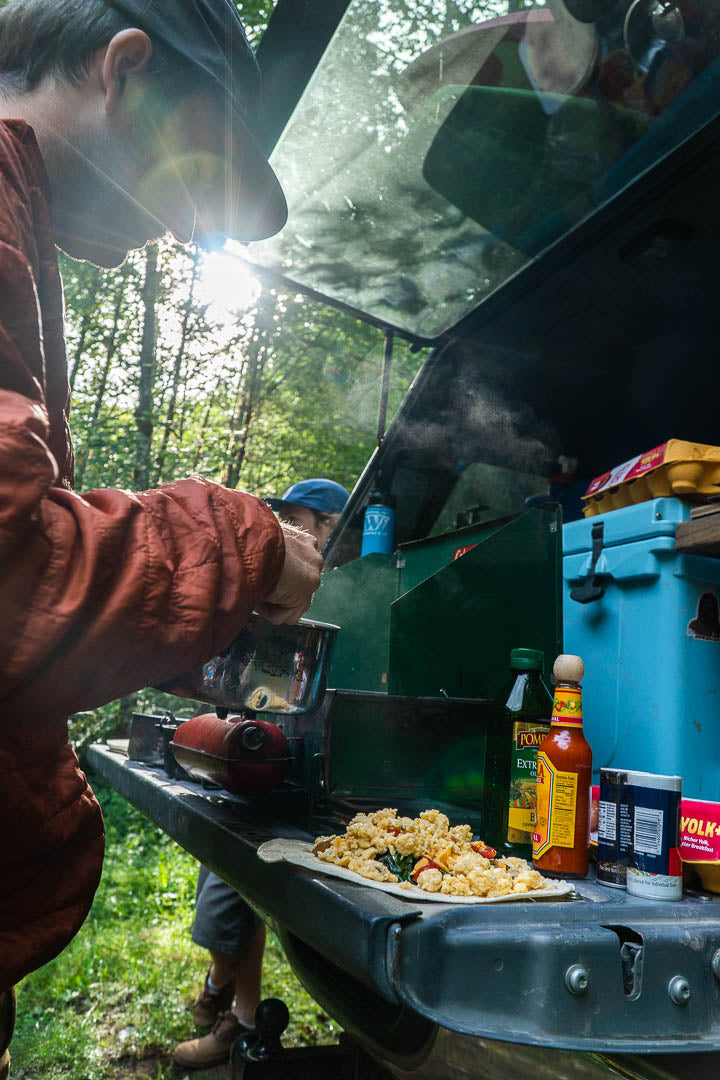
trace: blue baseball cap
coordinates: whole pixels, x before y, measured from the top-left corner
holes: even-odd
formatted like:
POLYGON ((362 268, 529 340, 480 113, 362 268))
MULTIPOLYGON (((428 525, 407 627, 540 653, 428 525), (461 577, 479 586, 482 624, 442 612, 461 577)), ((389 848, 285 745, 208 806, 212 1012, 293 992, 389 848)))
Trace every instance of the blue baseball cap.
POLYGON ((323 478, 315 478, 298 482, 287 489, 281 498, 270 497, 265 500, 273 510, 278 511, 286 504, 304 506, 319 512, 327 514, 339 514, 344 508, 350 494, 343 486, 331 480, 323 478))
POLYGON ((198 218, 198 239, 219 235, 243 242, 266 238, 279 231, 287 219, 287 206, 281 186, 256 138, 261 90, 261 73, 234 4, 229 0, 104 0, 132 25, 144 30, 151 38, 163 42, 181 61, 194 67, 207 84, 216 88, 224 105, 224 116, 218 116, 218 124, 223 126, 225 149, 224 159, 218 163, 200 205, 196 203, 198 218))

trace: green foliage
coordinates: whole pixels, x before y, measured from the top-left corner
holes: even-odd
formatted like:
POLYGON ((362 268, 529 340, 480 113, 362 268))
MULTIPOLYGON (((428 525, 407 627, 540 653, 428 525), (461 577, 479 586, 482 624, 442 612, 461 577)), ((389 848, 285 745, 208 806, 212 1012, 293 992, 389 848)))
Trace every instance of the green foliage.
POLYGON ((266 26, 275 5, 275 0, 235 0, 235 4, 245 27, 250 42, 255 47, 266 26))
POLYGON ((389 852, 385 854, 377 857, 377 861, 381 862, 389 869, 391 873, 395 874, 398 880, 404 882, 411 881, 414 864, 416 860, 413 855, 401 855, 389 852))
POLYGON ((69 721, 69 737, 75 749, 82 754, 83 749, 92 742, 101 741, 110 736, 128 738, 133 712, 161 715, 167 712, 182 718, 191 717, 210 708, 202 703, 184 699, 151 688, 147 688, 137 693, 117 700, 102 707, 73 715, 69 721))
MULTIPOLYGON (((28 1080, 116 1080, 135 1074, 134 1062, 157 1058, 157 1077, 173 1075, 166 1059, 175 1044, 193 1033, 189 1006, 200 988, 207 966, 207 953, 192 944, 189 936, 198 863, 120 797, 100 783, 94 786, 103 806, 107 833, 107 852, 102 881, 86 923, 71 945, 54 961, 27 978, 18 989, 18 1022, 13 1045, 13 1077, 23 1068, 28 1080)), ((337 1029, 295 981, 274 935, 270 934, 265 957, 263 995, 283 997, 290 1009, 292 1021, 286 1037, 287 1046, 336 1041, 337 1029)))
MULTIPOLYGON (((231 311, 212 302, 205 271, 206 260, 196 252, 164 243, 159 254, 162 283, 157 305, 158 325, 154 382, 151 459, 153 485, 198 472, 218 482, 228 482, 256 494, 271 494, 308 475, 327 475, 351 488, 375 446, 384 340, 380 331, 340 312, 288 292, 261 290, 247 308, 231 311)), ((142 253, 133 253, 123 269, 101 273, 63 259, 67 312, 69 356, 74 385, 71 422, 76 448, 78 488, 131 487, 136 463, 136 409, 140 374, 140 293, 143 277, 142 253)), ((403 342, 397 340, 392 371, 389 416, 394 414, 422 360, 403 342)), ((238 293, 248 281, 238 261, 227 255, 224 273, 238 276, 238 293)))

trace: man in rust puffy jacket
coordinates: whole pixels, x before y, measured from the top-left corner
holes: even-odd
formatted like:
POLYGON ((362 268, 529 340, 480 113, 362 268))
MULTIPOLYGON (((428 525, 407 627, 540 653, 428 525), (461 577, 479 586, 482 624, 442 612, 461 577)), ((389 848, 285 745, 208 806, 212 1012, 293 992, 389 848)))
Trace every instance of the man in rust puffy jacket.
POLYGON ((273 234, 287 216, 283 194, 251 131, 259 90, 259 73, 231 0, 8 0, 0 8, 0 639, 2 643, 0 732, 0 1077, 7 1074, 13 984, 59 952, 83 923, 99 879, 104 848, 101 813, 67 739, 66 717, 191 668, 225 647, 255 609, 276 621, 294 622, 307 608, 322 565, 312 537, 277 523, 265 502, 196 477, 137 494, 114 490, 74 493, 61 287, 55 247, 105 267, 117 266, 129 252, 169 231, 181 240, 217 233, 245 241, 273 234))

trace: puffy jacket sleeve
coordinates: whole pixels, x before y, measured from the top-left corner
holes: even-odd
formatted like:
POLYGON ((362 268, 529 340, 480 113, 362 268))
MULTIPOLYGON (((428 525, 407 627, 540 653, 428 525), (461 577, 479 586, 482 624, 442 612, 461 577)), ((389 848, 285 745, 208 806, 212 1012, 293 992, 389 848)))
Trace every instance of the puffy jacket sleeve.
POLYGON ((254 605, 273 591, 285 560, 282 532, 267 505, 249 494, 227 490, 198 476, 135 495, 121 490, 94 491, 82 496, 55 485, 56 465, 47 445, 48 420, 43 406, 18 392, 0 390, 0 636, 4 653, 0 670, 0 704, 39 708, 52 702, 52 709, 65 714, 96 706, 202 663, 228 644, 246 622, 254 605))

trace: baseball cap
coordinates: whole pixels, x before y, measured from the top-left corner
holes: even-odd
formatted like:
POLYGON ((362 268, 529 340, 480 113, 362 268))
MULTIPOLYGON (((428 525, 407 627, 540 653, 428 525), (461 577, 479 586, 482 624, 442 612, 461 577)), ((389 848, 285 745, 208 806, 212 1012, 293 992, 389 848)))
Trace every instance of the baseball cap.
POLYGON ((315 478, 298 482, 287 489, 281 498, 271 497, 265 499, 273 510, 278 510, 286 503, 308 507, 321 513, 332 514, 341 513, 349 497, 349 492, 341 485, 331 480, 323 478, 315 478))
POLYGON ((224 124, 225 153, 222 165, 213 175, 201 204, 197 204, 198 232, 205 237, 216 234, 240 241, 259 240, 273 235, 283 227, 287 218, 287 205, 279 182, 253 134, 256 125, 261 85, 261 73, 232 0, 104 0, 107 4, 168 49, 192 65, 221 93, 225 103, 225 115, 217 121, 224 124))

